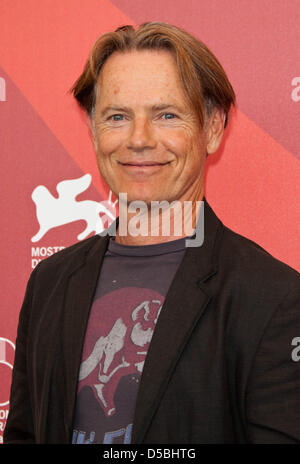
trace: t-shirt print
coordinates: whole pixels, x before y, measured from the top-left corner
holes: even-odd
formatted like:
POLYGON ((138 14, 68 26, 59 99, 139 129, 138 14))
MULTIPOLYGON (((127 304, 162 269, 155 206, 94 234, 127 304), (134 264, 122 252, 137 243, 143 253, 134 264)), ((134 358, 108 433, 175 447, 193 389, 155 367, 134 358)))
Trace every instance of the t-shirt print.
POLYGON ((153 289, 134 287, 124 287, 110 292, 100 297, 94 301, 88 324, 79 375, 77 406, 77 413, 73 433, 73 443, 130 443, 133 417, 136 399, 145 359, 155 326, 165 298, 153 289))

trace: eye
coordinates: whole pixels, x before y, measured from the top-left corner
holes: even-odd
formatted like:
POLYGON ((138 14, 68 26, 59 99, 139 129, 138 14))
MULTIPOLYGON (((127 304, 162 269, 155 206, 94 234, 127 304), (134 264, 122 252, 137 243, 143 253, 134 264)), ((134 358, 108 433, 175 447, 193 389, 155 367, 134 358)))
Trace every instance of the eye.
POLYGON ((175 114, 171 113, 165 113, 162 115, 163 119, 164 119, 168 120, 173 119, 177 117, 175 114))
POLYGON ((124 117, 122 114, 115 114, 111 116, 108 119, 115 121, 122 121, 124 117))

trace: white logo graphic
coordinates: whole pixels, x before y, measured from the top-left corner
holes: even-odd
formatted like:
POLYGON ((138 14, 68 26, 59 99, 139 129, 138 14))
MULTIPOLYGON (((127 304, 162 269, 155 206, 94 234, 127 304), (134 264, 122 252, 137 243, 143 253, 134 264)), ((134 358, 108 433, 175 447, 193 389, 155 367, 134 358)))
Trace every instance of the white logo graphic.
POLYGON ((293 90, 291 94, 291 97, 293 101, 298 102, 300 101, 300 77, 294 77, 291 82, 292 86, 296 86, 293 90))
POLYGON ((90 186, 92 178, 89 173, 77 179, 65 180, 58 183, 56 187, 58 194, 58 198, 54 197, 45 186, 41 185, 36 187, 32 193, 32 199, 36 206, 36 214, 40 227, 39 231, 31 239, 32 242, 37 242, 51 229, 60 226, 79 220, 85 220, 87 224, 86 229, 77 236, 78 240, 84 240, 90 233, 94 232, 95 234, 103 232, 105 219, 108 223, 108 227, 116 218, 115 207, 116 203, 111 203, 111 190, 108 201, 99 202, 88 200, 77 201, 76 197, 90 186), (100 212, 105 214, 100 218, 100 212))
POLYGON ((6 83, 4 78, 0 77, 0 101, 6 101, 6 83))
MULTIPOLYGON (((15 349, 15 345, 9 340, 5 338, 0 337, 0 365, 2 365, 6 366, 10 368, 10 370, 13 369, 13 361, 15 349)), ((9 404, 9 400, 2 402, 3 398, 0 398, 0 406, 5 406, 9 404)), ((3 375, 1 375, 2 379, 2 384, 3 380, 3 375)))

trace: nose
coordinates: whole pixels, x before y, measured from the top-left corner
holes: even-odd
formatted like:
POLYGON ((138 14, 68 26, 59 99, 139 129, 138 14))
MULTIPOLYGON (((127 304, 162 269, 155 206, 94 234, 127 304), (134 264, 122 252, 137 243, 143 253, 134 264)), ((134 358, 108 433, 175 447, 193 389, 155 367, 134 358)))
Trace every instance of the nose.
POLYGON ((145 117, 138 117, 133 120, 131 126, 129 134, 127 144, 127 148, 132 150, 138 152, 148 149, 155 148, 157 143, 154 132, 153 128, 150 121, 145 117))

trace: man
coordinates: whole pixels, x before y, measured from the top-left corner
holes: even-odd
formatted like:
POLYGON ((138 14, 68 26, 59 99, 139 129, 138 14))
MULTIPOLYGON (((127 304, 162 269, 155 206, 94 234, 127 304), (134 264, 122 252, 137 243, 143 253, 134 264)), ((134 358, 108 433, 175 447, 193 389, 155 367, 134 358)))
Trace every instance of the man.
MULTIPOLYGON (((259 246, 225 227, 213 212, 204 197, 204 169, 206 156, 218 149, 235 95, 220 64, 204 44, 180 29, 163 23, 147 23, 136 29, 126 26, 100 37, 95 43, 84 71, 73 88, 74 97, 86 111, 101 174, 116 196, 126 194, 125 201, 120 203, 120 221, 116 222, 116 237, 105 234, 84 240, 40 263, 31 275, 20 316, 11 395, 11 407, 4 436, 5 442, 72 443, 300 443, 300 374, 295 351, 300 331, 300 280, 297 272, 272 257, 259 246), (199 209, 191 210, 193 229, 176 236, 174 226, 166 236, 160 227, 151 227, 151 205, 156 201, 166 201, 170 212, 172 203, 197 205, 202 200, 204 205, 204 241, 198 246, 186 246, 186 241, 200 221, 199 209), (148 234, 131 234, 129 224, 134 215, 131 205, 136 200, 150 208, 139 217, 148 234), (121 209, 127 215, 126 232, 121 234, 121 209)), ((176 223, 184 221, 177 211, 172 215, 176 223)), ((157 218, 162 221, 166 216, 160 211, 157 218)))

